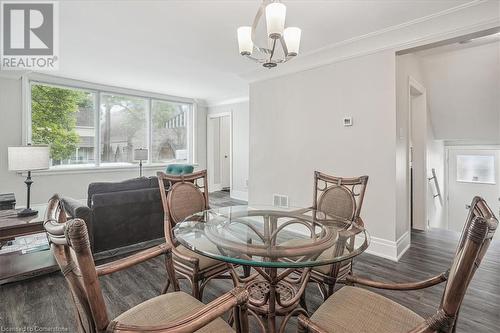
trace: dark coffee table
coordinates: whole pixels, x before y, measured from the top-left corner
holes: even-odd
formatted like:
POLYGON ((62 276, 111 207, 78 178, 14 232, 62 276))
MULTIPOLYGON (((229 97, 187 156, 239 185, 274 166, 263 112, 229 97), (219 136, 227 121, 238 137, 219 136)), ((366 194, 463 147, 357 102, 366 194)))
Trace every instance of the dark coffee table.
MULTIPOLYGON (((0 254, 0 284, 17 281, 58 270, 57 264, 50 250, 43 250, 24 254, 20 251, 0 254)), ((29 235, 44 232, 43 221, 45 215, 46 205, 32 207, 39 211, 38 215, 29 217, 17 217, 17 210, 6 210, 0 211, 0 242, 4 243, 17 237, 29 235)))
POLYGON ((19 209, 4 210, 0 211, 0 241, 10 240, 20 236, 43 232, 44 232, 43 221, 47 205, 39 205, 32 207, 34 209, 38 211, 38 215, 26 217, 18 217, 17 213, 19 209))

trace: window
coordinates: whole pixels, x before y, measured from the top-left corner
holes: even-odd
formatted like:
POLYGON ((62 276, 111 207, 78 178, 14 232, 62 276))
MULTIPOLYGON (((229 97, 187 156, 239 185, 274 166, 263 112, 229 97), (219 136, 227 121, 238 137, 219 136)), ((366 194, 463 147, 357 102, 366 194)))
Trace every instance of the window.
POLYGON ((495 155, 457 155, 457 181, 462 182, 485 183, 494 184, 496 183, 495 176, 495 155))
POLYGON ((95 164, 95 130, 94 126, 95 104, 95 93, 83 90, 40 84, 33 84, 31 90, 31 118, 32 122, 31 135, 31 142, 37 144, 50 144, 51 162, 52 166, 65 166, 79 164, 95 164))
POLYGON ((133 156, 134 149, 143 148, 147 148, 147 100, 142 98, 109 94, 103 93, 101 97, 100 128, 101 147, 100 151, 101 155, 101 163, 134 163, 133 156))
POLYGON ((192 103, 172 101, 152 96, 135 94, 129 95, 121 93, 130 91, 119 88, 120 93, 115 93, 96 85, 85 84, 82 88, 71 83, 71 87, 65 85, 31 81, 29 85, 31 98, 30 111, 31 126, 27 140, 36 144, 49 144, 51 148, 51 168, 111 166, 127 166, 138 162, 133 159, 134 149, 147 148, 150 152, 149 163, 163 164, 175 161, 188 162, 193 160, 189 150, 193 127, 192 103))
POLYGON ((190 106, 186 104, 166 102, 168 101, 152 100, 152 143, 151 158, 154 163, 160 163, 177 160, 187 161, 188 157, 187 149, 188 149, 187 137, 188 129, 188 118, 190 106))

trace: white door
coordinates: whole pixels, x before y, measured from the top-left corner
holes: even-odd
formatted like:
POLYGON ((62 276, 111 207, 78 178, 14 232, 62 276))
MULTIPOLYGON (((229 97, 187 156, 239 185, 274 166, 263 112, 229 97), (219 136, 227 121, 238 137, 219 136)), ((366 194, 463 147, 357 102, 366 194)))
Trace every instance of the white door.
POLYGON ((221 177, 221 185, 223 189, 230 189, 230 162, 231 146, 230 142, 231 132, 231 118, 228 116, 220 117, 220 155, 221 177))
POLYGON ((499 211, 499 169, 498 165, 499 159, 499 150, 493 149, 452 149, 448 149, 448 229, 459 232, 461 231, 467 216, 469 206, 473 197, 477 195, 483 197, 496 215, 499 211))

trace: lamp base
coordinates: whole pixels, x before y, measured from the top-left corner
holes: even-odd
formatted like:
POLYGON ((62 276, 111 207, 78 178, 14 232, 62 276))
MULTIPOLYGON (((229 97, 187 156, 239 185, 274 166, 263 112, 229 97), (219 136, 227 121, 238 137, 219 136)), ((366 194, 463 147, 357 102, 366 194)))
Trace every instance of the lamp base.
POLYGON ((38 211, 36 210, 32 210, 31 208, 27 208, 17 212, 17 216, 20 217, 24 217, 33 216, 38 214, 38 211))

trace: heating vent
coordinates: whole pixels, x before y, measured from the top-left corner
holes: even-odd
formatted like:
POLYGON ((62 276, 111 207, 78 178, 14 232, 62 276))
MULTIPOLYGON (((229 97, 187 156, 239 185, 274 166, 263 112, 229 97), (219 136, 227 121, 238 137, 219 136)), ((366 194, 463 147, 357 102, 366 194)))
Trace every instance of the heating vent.
POLYGON ((288 196, 285 195, 275 194, 273 196, 273 205, 277 207, 289 207, 289 203, 288 196))

